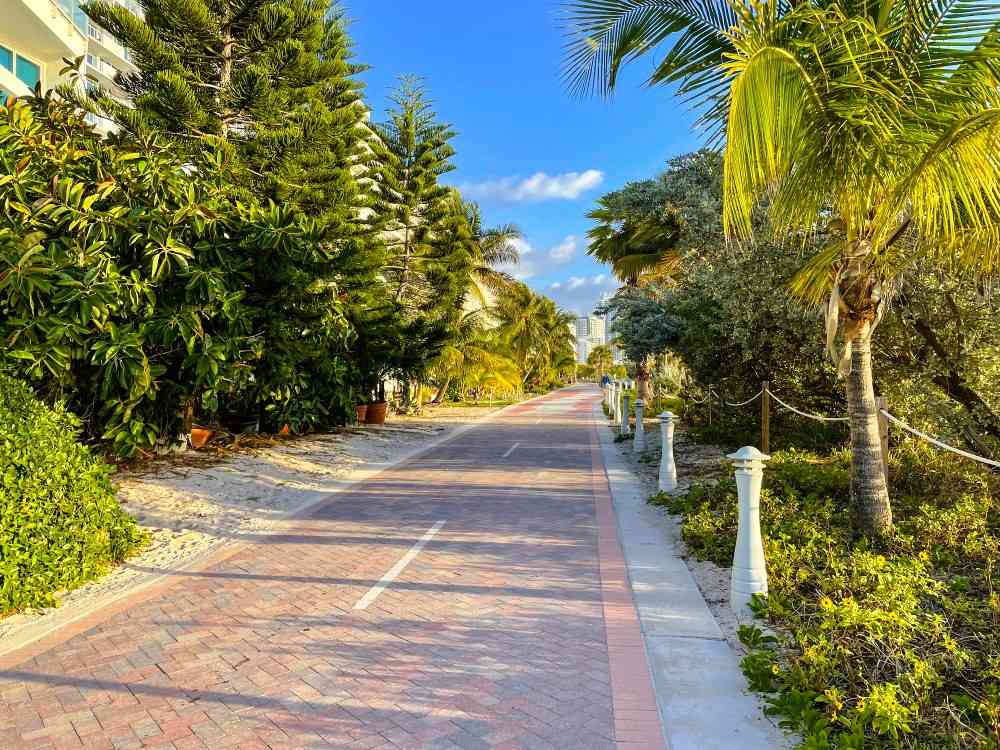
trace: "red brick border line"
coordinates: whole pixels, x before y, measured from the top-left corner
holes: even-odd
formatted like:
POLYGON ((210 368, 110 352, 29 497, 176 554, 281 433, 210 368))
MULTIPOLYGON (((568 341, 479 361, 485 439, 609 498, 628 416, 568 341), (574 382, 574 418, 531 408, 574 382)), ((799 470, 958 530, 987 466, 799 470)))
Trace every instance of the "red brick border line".
POLYGON ((629 582, 623 552, 617 535, 617 523, 597 432, 598 426, 594 424, 591 431, 592 480, 598 531, 598 547, 604 616, 609 658, 616 746, 622 750, 667 750, 653 686, 651 671, 629 582))

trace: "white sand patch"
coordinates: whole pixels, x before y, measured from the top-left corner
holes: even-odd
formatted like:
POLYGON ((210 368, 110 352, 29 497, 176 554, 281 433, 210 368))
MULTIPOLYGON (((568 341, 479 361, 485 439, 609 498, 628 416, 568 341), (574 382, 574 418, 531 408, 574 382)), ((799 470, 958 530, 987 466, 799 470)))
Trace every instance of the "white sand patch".
POLYGON ((277 440, 269 445, 219 457, 211 452, 184 452, 117 475, 118 496, 124 507, 152 537, 149 545, 105 576, 58 597, 60 607, 28 611, 0 620, 0 652, 16 648, 43 628, 67 622, 168 572, 178 570, 231 541, 249 541, 261 534, 274 533, 286 518, 340 489, 356 475, 380 468, 497 410, 496 407, 432 407, 419 417, 391 417, 389 424, 346 429, 341 432, 277 440))

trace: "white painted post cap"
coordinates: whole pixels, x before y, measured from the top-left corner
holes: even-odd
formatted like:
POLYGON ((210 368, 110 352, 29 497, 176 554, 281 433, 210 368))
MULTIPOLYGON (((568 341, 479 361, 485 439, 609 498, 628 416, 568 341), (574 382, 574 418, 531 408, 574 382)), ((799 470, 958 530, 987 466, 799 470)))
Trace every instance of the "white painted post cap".
POLYGON ((731 461, 746 463, 757 461, 761 462, 770 460, 771 456, 763 453, 753 446, 744 446, 735 453, 727 456, 731 461))
POLYGON ((665 411, 659 415, 659 419, 664 422, 674 420, 675 416, 671 411, 665 411))

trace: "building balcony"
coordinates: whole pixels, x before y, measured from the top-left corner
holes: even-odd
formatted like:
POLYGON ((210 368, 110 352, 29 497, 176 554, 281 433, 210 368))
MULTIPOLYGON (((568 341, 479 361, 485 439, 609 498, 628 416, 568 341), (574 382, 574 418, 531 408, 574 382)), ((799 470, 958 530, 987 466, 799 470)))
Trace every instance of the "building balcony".
POLYGON ((114 80, 120 69, 105 59, 89 52, 86 57, 86 64, 85 71, 88 77, 92 78, 103 87, 110 90, 111 95, 121 95, 121 91, 114 80))
POLYGON ((89 54, 95 57, 102 57, 116 68, 126 73, 135 72, 137 69, 131 61, 128 51, 109 33, 92 22, 87 23, 87 33, 89 45, 88 50, 89 54))
POLYGON ((68 0, 8 0, 4 4, 4 20, 0 27, 0 85, 7 94, 23 95, 39 83, 44 91, 56 85, 65 59, 74 59, 85 54, 88 42, 73 17, 73 9, 68 0))
MULTIPOLYGON (((60 60, 64 57, 75 58, 86 53, 87 41, 81 26, 86 19, 79 7, 77 0, 10 0, 5 3, 5 19, 0 35, 4 41, 13 43, 28 56, 32 56, 45 61, 60 60)), ((58 69, 51 74, 58 77, 58 69)))

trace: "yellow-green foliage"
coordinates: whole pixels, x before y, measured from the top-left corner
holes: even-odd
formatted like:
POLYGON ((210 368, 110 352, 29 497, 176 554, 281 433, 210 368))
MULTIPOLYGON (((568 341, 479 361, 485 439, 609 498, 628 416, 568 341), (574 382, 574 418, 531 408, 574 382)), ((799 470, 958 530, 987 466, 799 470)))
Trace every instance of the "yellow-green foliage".
POLYGON ((111 469, 77 441, 75 419, 63 410, 42 405, 22 382, 0 374, 0 615, 32 606, 52 605, 56 591, 72 588, 101 574, 110 564, 124 559, 144 538, 135 521, 124 512, 117 501, 110 480, 111 469))
MULTIPOLYGON (((753 687, 768 694, 769 710, 803 737, 803 748, 846 750, 865 748, 997 748, 1000 737, 1000 600, 994 588, 1000 557, 1000 480, 968 462, 913 444, 894 451, 891 463, 897 531, 881 548, 851 538, 849 511, 849 456, 845 453, 822 457, 802 452, 779 452, 766 470, 761 512, 771 596, 757 603, 758 612, 782 633, 775 643, 751 626, 740 633, 750 651, 743 668, 753 687)), ((730 565, 736 534, 736 489, 731 479, 717 485, 701 485, 684 498, 653 497, 652 501, 684 516, 684 538, 696 557, 730 565)))

